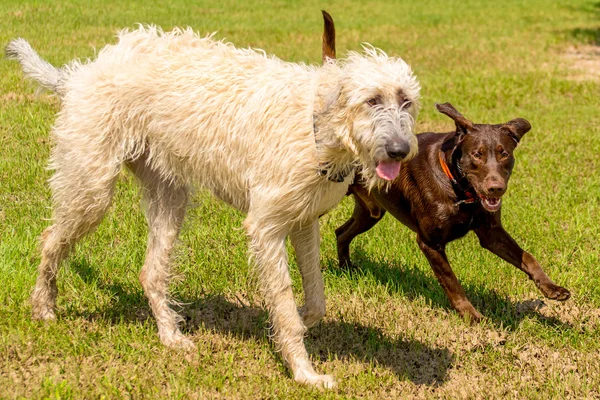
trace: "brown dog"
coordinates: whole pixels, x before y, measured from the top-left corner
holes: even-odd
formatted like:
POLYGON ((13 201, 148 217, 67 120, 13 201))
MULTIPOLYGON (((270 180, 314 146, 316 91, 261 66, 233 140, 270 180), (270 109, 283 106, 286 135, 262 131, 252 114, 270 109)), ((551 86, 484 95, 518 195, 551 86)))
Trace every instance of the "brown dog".
POLYGON ((354 237, 372 228, 384 215, 386 211, 417 233, 417 241, 454 308, 463 316, 477 322, 483 317, 471 304, 452 270, 445 253, 446 244, 465 235, 472 230, 476 233, 482 246, 525 272, 547 298, 563 301, 570 297, 570 291, 553 283, 532 255, 524 251, 504 229, 501 222, 501 197, 505 192, 514 164, 513 152, 521 138, 531 127, 527 121, 520 118, 499 125, 475 124, 465 118, 450 104, 436 104, 436 108, 456 121, 456 131, 448 133, 422 133, 418 135, 419 151, 416 157, 402 166, 399 176, 388 191, 372 190, 369 194, 358 182, 349 187, 349 192, 354 196, 356 203, 352 217, 336 231, 339 263, 344 267, 351 266, 349 246, 354 237))
MULTIPOLYGON (((419 151, 416 157, 403 164, 399 175, 387 191, 374 189, 369 193, 359 182, 349 186, 349 193, 355 197, 355 207, 352 217, 336 231, 340 267, 351 267, 349 246, 354 237, 370 229, 383 218, 386 211, 417 233, 417 241, 454 308, 464 317, 477 322, 483 317, 468 300, 448 261, 445 251, 446 244, 465 235, 472 230, 476 233, 482 246, 518 268, 528 275, 547 298, 563 301, 570 297, 570 292, 552 282, 532 255, 524 251, 504 229, 501 222, 501 197, 505 192, 514 164, 513 152, 523 135, 531 129, 529 122, 520 118, 498 125, 474 124, 461 115, 451 104, 436 104, 437 109, 454 120, 456 124, 456 131, 447 133, 422 133, 417 135, 419 151)), ((323 57, 335 58, 335 34, 332 17, 324 12, 323 57)))

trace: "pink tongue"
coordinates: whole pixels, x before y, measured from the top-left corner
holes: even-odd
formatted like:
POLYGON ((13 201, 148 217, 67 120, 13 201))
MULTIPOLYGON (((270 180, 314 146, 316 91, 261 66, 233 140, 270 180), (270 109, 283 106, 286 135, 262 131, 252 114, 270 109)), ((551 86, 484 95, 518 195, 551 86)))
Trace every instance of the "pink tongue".
POLYGON ((392 181, 391 180, 395 179, 398 175, 400 170, 401 164, 399 161, 389 161, 387 162, 380 162, 377 166, 376 171, 378 176, 383 179, 392 181))

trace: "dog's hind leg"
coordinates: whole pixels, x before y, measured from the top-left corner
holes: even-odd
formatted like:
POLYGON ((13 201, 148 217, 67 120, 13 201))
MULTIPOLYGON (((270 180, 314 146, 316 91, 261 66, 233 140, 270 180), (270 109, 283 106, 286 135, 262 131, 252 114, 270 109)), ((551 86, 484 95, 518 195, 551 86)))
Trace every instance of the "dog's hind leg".
POLYGON ((60 264, 74 244, 87 233, 94 229, 102 219, 111 202, 115 180, 120 169, 118 164, 111 163, 93 162, 93 157, 88 154, 80 158, 71 153, 69 159, 62 159, 59 154, 54 160, 56 171, 50 181, 53 192, 54 207, 53 218, 53 224, 42 233, 41 254, 41 260, 38 270, 38 275, 34 289, 31 296, 32 312, 33 318, 46 320, 55 318, 55 305, 57 293, 56 278, 60 264))
POLYGON ((341 268, 352 268, 354 267, 351 261, 349 248, 352 240, 357 236, 369 230, 382 219, 386 211, 378 205, 375 201, 371 199, 363 188, 358 186, 352 186, 353 196, 355 200, 355 206, 352 217, 335 231, 337 240, 338 261, 341 268))
POLYGON ((184 186, 164 178, 147 164, 147 157, 143 156, 132 162, 128 163, 128 167, 132 170, 141 183, 143 192, 143 198, 148 226, 148 242, 145 262, 140 273, 140 282, 149 301, 154 316, 156 320, 160 340, 166 347, 183 348, 194 348, 193 342, 184 336, 177 325, 181 318, 169 305, 168 290, 168 284, 170 276, 170 255, 176 241, 185 216, 188 196, 188 189, 184 186))
POLYGON ((266 304, 270 314, 273 332, 273 339, 284 360, 289 366, 296 381, 300 383, 331 388, 336 384, 331 376, 317 374, 310 361, 303 340, 306 328, 298 312, 292 291, 292 283, 289 271, 285 241, 290 229, 280 225, 273 225, 272 221, 277 221, 278 212, 271 208, 268 212, 258 213, 254 210, 250 211, 244 223, 249 240, 249 247, 257 268, 257 273, 266 304))
POLYGON ((325 314, 326 311, 323 279, 319 263, 319 246, 320 242, 319 223, 317 218, 315 220, 293 229, 290 235, 291 242, 295 250, 297 262, 301 273, 305 297, 305 304, 300 310, 300 314, 306 327, 309 328, 318 323, 325 314))

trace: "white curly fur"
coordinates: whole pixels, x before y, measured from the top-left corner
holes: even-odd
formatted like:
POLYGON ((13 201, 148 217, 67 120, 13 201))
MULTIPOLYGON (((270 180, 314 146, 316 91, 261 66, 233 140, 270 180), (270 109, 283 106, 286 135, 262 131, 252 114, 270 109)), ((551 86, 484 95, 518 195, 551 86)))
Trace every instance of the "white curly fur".
POLYGON ((147 256, 139 277, 157 321, 160 339, 166 346, 194 346, 177 328, 178 315, 168 305, 169 256, 184 218, 189 190, 199 186, 210 189, 218 198, 247 213, 244 226, 272 322, 274 340, 297 381, 327 387, 335 385, 332 377, 315 373, 302 342, 306 329, 319 321, 325 313, 324 287, 319 264, 319 217, 340 202, 354 176, 350 174, 342 183, 332 182, 318 172, 326 164, 330 175, 357 165, 369 187, 386 183, 374 173, 377 163, 387 158, 385 147, 390 140, 410 143, 409 159, 418 150, 412 127, 418 110, 419 86, 407 63, 366 45, 363 54, 351 52, 345 59, 316 67, 284 62, 261 51, 238 48, 210 37, 201 38, 188 28, 165 33, 155 26, 140 27, 134 31, 121 31, 117 44, 104 47, 95 60, 75 61, 58 70, 40 58, 23 38, 10 42, 6 54, 19 60, 26 75, 59 94, 63 103, 52 132, 57 143, 52 152, 51 167, 56 171, 50 181, 54 203, 53 224, 43 234, 42 258, 32 300, 34 318, 54 319, 57 270, 73 244, 99 223, 110 204, 115 180, 124 164, 131 169, 143 187, 149 231, 147 256), (292 292, 285 241, 289 235, 296 251, 307 302, 298 313, 292 292), (413 102, 409 108, 396 103, 398 90, 413 102), (382 102, 375 108, 365 102, 377 95, 382 102))

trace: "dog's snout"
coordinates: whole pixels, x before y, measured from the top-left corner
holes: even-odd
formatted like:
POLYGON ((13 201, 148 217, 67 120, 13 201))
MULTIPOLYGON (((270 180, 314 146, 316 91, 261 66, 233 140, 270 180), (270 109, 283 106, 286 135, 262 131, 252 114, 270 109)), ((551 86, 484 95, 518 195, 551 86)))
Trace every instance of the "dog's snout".
POLYGON ((505 182, 501 180, 496 179, 491 181, 486 185, 486 190, 489 196, 500 197, 506 190, 506 184, 505 182))
POLYGON ((388 156, 392 159, 403 160, 410 152, 410 147, 408 143, 401 142, 399 143, 388 143, 385 148, 388 156))

